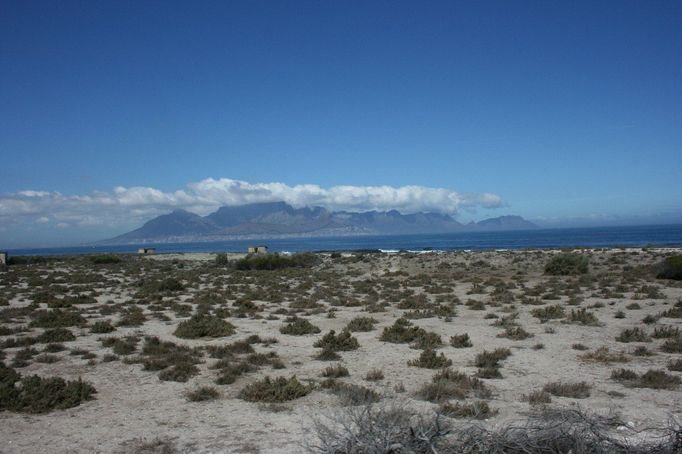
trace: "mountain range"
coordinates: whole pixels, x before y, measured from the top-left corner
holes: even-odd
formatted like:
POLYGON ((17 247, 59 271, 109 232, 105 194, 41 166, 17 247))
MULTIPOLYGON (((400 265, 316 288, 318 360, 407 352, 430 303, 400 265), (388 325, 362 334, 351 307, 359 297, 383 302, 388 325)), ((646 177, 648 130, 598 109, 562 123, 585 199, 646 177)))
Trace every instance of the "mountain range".
POLYGON ((272 202, 232 206, 224 206, 204 217, 181 209, 151 219, 140 228, 100 243, 113 244, 123 244, 157 242, 215 241, 244 238, 385 234, 445 233, 467 231, 490 231, 534 229, 538 226, 518 216, 504 216, 463 224, 446 214, 427 213, 402 214, 396 210, 359 212, 331 211, 321 207, 310 207, 296 208, 284 202, 272 202))

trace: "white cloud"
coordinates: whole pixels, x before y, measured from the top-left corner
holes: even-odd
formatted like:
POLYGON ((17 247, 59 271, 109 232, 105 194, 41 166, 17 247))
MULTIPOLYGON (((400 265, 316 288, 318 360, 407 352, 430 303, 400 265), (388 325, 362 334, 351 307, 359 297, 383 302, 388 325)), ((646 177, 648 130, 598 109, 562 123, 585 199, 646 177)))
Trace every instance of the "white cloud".
POLYGON ((294 206, 322 206, 331 210, 366 211, 395 209, 403 213, 427 211, 456 214, 462 209, 485 208, 496 208, 502 206, 502 200, 498 195, 490 193, 462 193, 442 188, 432 188, 420 186, 339 186, 325 188, 312 184, 290 186, 282 183, 253 183, 225 178, 217 179, 210 178, 189 184, 184 188, 170 193, 148 187, 116 187, 110 192, 94 192, 84 195, 66 195, 56 192, 29 190, 0 195, 0 224, 22 224, 28 222, 44 223, 53 222, 57 225, 90 226, 100 226, 135 225, 176 208, 181 208, 204 215, 224 205, 239 205, 259 202, 284 201, 294 206))

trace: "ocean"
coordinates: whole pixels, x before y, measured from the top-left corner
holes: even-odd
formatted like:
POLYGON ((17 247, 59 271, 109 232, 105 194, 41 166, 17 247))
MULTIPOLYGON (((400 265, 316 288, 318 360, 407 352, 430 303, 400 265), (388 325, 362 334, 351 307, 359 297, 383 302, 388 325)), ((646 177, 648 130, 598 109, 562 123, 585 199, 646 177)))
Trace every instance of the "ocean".
MULTIPOLYGON (((207 252, 245 252, 249 245, 264 244, 273 252, 334 251, 345 250, 423 251, 432 250, 443 251, 554 248, 581 247, 603 248, 608 247, 639 247, 643 246, 672 247, 682 247, 682 225, 651 225, 647 226, 628 226, 560 229, 540 229, 517 231, 479 232, 468 232, 441 234, 356 236, 247 240, 208 242, 144 244, 144 247, 155 247, 158 253, 207 252)), ((136 252, 140 245, 121 245, 119 246, 83 246, 33 249, 15 249, 7 251, 12 255, 57 255, 103 253, 125 253, 136 252)))

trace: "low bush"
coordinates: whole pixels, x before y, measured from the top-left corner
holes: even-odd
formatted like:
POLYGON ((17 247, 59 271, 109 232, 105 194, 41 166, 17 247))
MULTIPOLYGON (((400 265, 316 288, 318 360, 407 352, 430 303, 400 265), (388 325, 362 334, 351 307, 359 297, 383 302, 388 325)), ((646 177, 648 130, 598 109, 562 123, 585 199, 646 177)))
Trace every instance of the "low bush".
POLYGON ((377 322, 377 320, 371 317, 356 317, 348 323, 345 329, 352 332, 366 332, 374 330, 374 326, 377 322))
POLYGON ((532 391, 530 394, 522 396, 522 400, 526 401, 531 405, 542 405, 551 403, 551 394, 546 391, 542 390, 532 391))
POLYGON ((55 328, 51 329, 47 329, 36 338, 38 343, 45 343, 66 342, 73 341, 77 338, 71 331, 65 328, 55 328))
POLYGON ((79 326, 83 326, 86 322, 84 318, 78 313, 74 311, 70 311, 59 309, 54 309, 49 311, 45 310, 36 311, 34 318, 30 323, 30 327, 53 328, 79 326))
POLYGON ((498 348, 492 351, 488 351, 484 350, 483 352, 478 354, 475 358, 474 363, 475 366, 481 368, 495 368, 499 367, 499 362, 511 356, 511 351, 507 348, 498 348))
POLYGON ((589 270, 589 262, 587 257, 583 255, 575 253, 561 253, 549 259, 551 260, 545 265, 545 274, 560 276, 586 274, 589 270))
POLYGON ((649 336, 646 331, 638 327, 626 329, 621 332, 616 338, 617 341, 625 343, 634 342, 648 342, 651 340, 649 336))
POLYGON ((235 262, 235 269, 244 271, 251 270, 275 270, 287 268, 308 268, 313 266, 320 260, 315 254, 309 253, 302 253, 287 256, 276 254, 254 254, 246 257, 235 262))
POLYGON ((659 267, 660 268, 657 274, 657 278, 661 279, 665 279, 682 280, 682 256, 678 255, 677 256, 667 257, 659 267))
POLYGON ((116 330, 109 320, 101 320, 94 323, 91 327, 90 332, 97 334, 104 334, 112 332, 116 330))
POLYGON ((657 389, 664 389, 673 390, 677 389, 682 381, 679 376, 668 374, 662 370, 650 369, 640 376, 632 370, 622 369, 612 371, 611 378, 624 384, 631 387, 657 389))
POLYGON ((215 388, 211 386, 203 386, 186 393, 187 401, 196 402, 200 402, 205 401, 214 400, 220 397, 220 392, 215 388))
POLYGON ((102 254, 100 255, 92 255, 88 257, 90 261, 94 264, 116 264, 122 261, 120 257, 112 254, 102 254))
POLYGON ((275 402, 283 402, 296 399, 307 395, 311 390, 309 386, 304 385, 294 376, 288 379, 284 377, 279 377, 272 379, 268 375, 260 381, 249 384, 239 393, 239 397, 247 401, 254 402, 264 402, 268 403, 275 402))
POLYGON ((342 377, 349 376, 349 372, 348 369, 340 365, 334 366, 328 366, 322 373, 322 377, 333 378, 338 378, 342 377))
POLYGON ((439 413, 451 418, 463 418, 486 419, 496 415, 498 411, 490 407, 486 401, 476 401, 475 402, 462 404, 457 402, 453 404, 449 403, 445 403, 440 406, 438 410, 439 413))
POLYGON ((73 381, 67 381, 58 377, 43 378, 36 375, 20 378, 19 374, 4 367, 0 367, 0 410, 5 410, 16 412, 40 414, 49 412, 53 410, 71 408, 79 405, 83 402, 93 399, 96 391, 92 385, 81 380, 73 381), (18 381, 19 386, 15 386, 18 381))
POLYGON ((567 318, 567 322, 570 323, 586 325, 591 326, 598 326, 599 322, 598 318, 592 313, 583 308, 575 310, 571 310, 571 311, 567 318))
POLYGON ((581 399, 590 397, 591 391, 591 385, 585 382, 568 383, 558 382, 552 382, 547 384, 543 387, 543 391, 547 392, 555 396, 581 399))
POLYGON ((622 352, 611 352, 608 347, 603 346, 591 352, 589 352, 579 356, 579 358, 585 361, 592 362, 607 364, 615 362, 623 363, 629 361, 626 355, 622 352))
POLYGON ((327 388, 331 390, 339 399, 342 405, 349 406, 363 405, 379 401, 381 399, 381 395, 369 388, 360 385, 350 384, 335 381, 328 384, 327 388))
POLYGON ((351 335, 349 331, 345 330, 337 335, 335 331, 333 329, 312 345, 315 347, 336 352, 341 351, 349 351, 357 349, 360 347, 359 343, 356 338, 351 335))
POLYGON ((220 337, 229 336, 235 333, 235 327, 230 323, 214 315, 204 314, 196 314, 190 318, 180 323, 175 330, 174 335, 180 338, 193 339, 205 337, 220 337))
POLYGON ((565 312, 562 306, 558 305, 552 305, 547 307, 537 308, 532 310, 531 314, 542 322, 552 319, 559 319, 565 317, 565 312))
POLYGON ((661 351, 668 353, 682 353, 682 337, 681 336, 670 338, 665 341, 661 347, 661 351))
POLYGON ((399 318, 389 327, 385 327, 379 339, 385 342, 396 343, 409 343, 414 341, 419 337, 425 334, 425 330, 414 325, 408 320, 404 318, 399 318))
POLYGON ((436 403, 444 402, 453 399, 457 399, 462 400, 473 395, 475 397, 481 399, 490 397, 492 393, 485 383, 477 378, 469 376, 461 372, 446 368, 435 374, 432 378, 432 382, 424 385, 417 391, 417 396, 422 399, 436 403))
POLYGON ((452 365, 452 361, 445 357, 443 353, 437 354, 435 350, 431 349, 425 349, 420 355, 418 359, 410 360, 406 363, 410 366, 432 369, 436 369, 448 367, 452 365))
POLYGON ((511 326, 506 328, 504 332, 497 335, 497 337, 507 338, 513 340, 524 340, 535 335, 529 333, 519 326, 511 326))
POLYGON ((449 342, 452 347, 459 348, 465 348, 472 347, 472 343, 468 334, 469 333, 465 333, 461 335, 455 335, 451 336, 449 342))
POLYGON ((288 320, 288 323, 280 328, 280 332, 283 334, 292 335, 299 335, 316 334, 321 332, 320 328, 314 325, 306 319, 295 317, 288 320))
POLYGON ((370 381, 377 381, 382 380, 384 379, 384 375, 382 370, 378 369, 373 369, 369 371, 368 371, 365 377, 365 380, 370 381))

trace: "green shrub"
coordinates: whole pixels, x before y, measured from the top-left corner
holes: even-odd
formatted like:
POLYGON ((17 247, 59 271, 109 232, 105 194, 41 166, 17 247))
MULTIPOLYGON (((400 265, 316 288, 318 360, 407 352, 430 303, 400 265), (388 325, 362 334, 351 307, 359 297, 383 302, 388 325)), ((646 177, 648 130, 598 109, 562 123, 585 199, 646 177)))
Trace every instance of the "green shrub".
POLYGON ((567 318, 567 322, 570 323, 586 325, 593 326, 598 326, 599 322, 598 318, 592 313, 583 308, 576 310, 572 310, 567 318))
POLYGON ((138 305, 134 305, 124 308, 121 312, 121 318, 118 323, 119 326, 130 327, 143 325, 147 319, 143 311, 138 305))
POLYGON ((333 329, 319 340, 312 345, 317 348, 322 348, 326 350, 330 350, 335 352, 342 351, 351 351, 359 348, 359 343, 355 337, 354 338, 348 330, 344 330, 337 335, 333 329))
POLYGON ((498 348, 493 351, 488 351, 484 350, 483 352, 478 354, 475 358, 474 363, 475 366, 481 368, 495 368, 499 367, 499 362, 511 356, 511 351, 507 348, 498 348))
POLYGON ((247 401, 254 402, 283 402, 296 399, 305 396, 311 391, 310 387, 304 385, 294 376, 288 379, 283 377, 279 377, 272 379, 267 375, 263 380, 249 384, 239 393, 239 397, 247 401))
POLYGON ((47 329, 41 334, 37 337, 37 343, 43 343, 66 342, 73 341, 77 338, 71 331, 65 328, 56 328, 52 329, 47 329))
POLYGON ((433 332, 424 332, 417 337, 410 345, 411 348, 424 350, 427 349, 434 349, 439 347, 443 345, 441 338, 441 336, 433 332))
POLYGON ((531 312, 532 315, 537 318, 542 322, 552 319, 556 319, 563 318, 565 314, 563 307, 559 305, 554 305, 545 307, 533 309, 531 312))
POLYGON ((547 392, 543 390, 536 390, 527 395, 523 395, 523 400, 528 402, 531 405, 536 405, 547 404, 551 403, 551 395, 547 392))
POLYGON ((660 269, 656 277, 660 279, 665 279, 682 280, 682 256, 678 255, 678 256, 667 257, 661 265, 660 264, 660 269))
POLYGON ((678 372, 682 372, 682 359, 679 359, 675 360, 671 360, 669 361, 667 366, 668 370, 678 372))
POLYGON ((67 311, 60 309, 55 309, 50 311, 46 310, 41 310, 36 312, 34 317, 29 326, 34 327, 49 328, 53 328, 77 326, 83 326, 86 322, 84 318, 79 313, 72 311, 67 311))
POLYGON ((118 256, 110 254, 103 254, 97 255, 89 256, 89 260, 94 264, 115 264, 121 262, 121 258, 118 256))
POLYGON ((32 413, 37 414, 49 412, 56 409, 65 409, 79 406, 82 402, 93 399, 96 392, 94 386, 80 380, 74 381, 66 381, 58 377, 44 378, 36 375, 21 378, 19 387, 14 384, 18 381, 18 376, 10 372, 3 372, 0 368, 0 375, 3 379, 0 389, 0 410, 6 410, 14 412, 32 413))
POLYGON ((228 257, 226 253, 218 253, 215 258, 215 264, 218 266, 224 266, 228 265, 229 261, 228 257))
POLYGON ((635 328, 627 329, 623 330, 616 338, 617 341, 625 343, 634 342, 648 342, 651 340, 648 334, 642 328, 636 327, 635 328))
POLYGON ((446 368, 435 374, 432 378, 432 382, 424 385, 417 391, 417 396, 422 399, 435 403, 444 402, 451 399, 457 399, 462 400, 472 395, 478 398, 489 398, 492 394, 490 390, 485 383, 477 378, 471 377, 461 372, 446 368))
POLYGON ((171 367, 163 370, 159 374, 159 380, 164 381, 185 382, 189 380, 192 376, 197 375, 199 371, 198 367, 193 364, 185 362, 181 362, 171 367))
POLYGON ((129 335, 128 337, 124 338, 114 338, 116 337, 101 338, 100 341, 103 347, 112 348, 113 352, 117 355, 126 356, 124 355, 129 355, 135 352, 137 348, 138 339, 129 335))
POLYGON ((175 330, 174 335, 180 338, 193 339, 205 337, 220 337, 229 336, 235 333, 235 327, 230 323, 216 316, 207 314, 196 314, 190 318, 180 323, 175 330))
POLYGON ((280 332, 283 334, 292 335, 299 335, 316 334, 321 332, 320 328, 314 325, 306 319, 296 317, 289 319, 288 323, 280 328, 280 332))
POLYGON ((662 370, 650 369, 640 376, 632 370, 622 369, 612 371, 611 378, 623 383, 627 386, 640 388, 661 389, 667 389, 672 390, 677 389, 682 381, 679 377, 669 374, 662 370))
POLYGON ((238 270, 274 270, 288 268, 306 268, 314 266, 319 260, 314 254, 308 253, 303 253, 287 256, 276 254, 256 254, 250 255, 235 262, 235 268, 238 270))
POLYGON ((427 332, 423 329, 415 326, 408 320, 401 317, 396 320, 392 326, 384 328, 384 329, 379 339, 385 342, 396 343, 409 343, 414 341, 427 332))
POLYGON ((436 351, 432 349, 425 349, 420 355, 418 359, 411 360, 406 363, 410 366, 432 369, 446 368, 452 365, 452 361, 444 356, 444 354, 437 355, 436 351))
POLYGON ((668 353, 682 353, 682 337, 674 337, 666 340, 661 347, 661 351, 668 353))
POLYGON ((472 343, 468 334, 469 333, 465 333, 461 335, 454 335, 450 337, 450 346, 457 348, 465 348, 472 347, 472 343))
POLYGON ((356 317, 348 323, 345 329, 352 332, 366 332, 374 330, 374 326, 377 322, 377 320, 371 317, 356 317))
POLYGON ((497 335, 497 337, 502 337, 507 338, 513 340, 523 340, 534 336, 533 334, 529 333, 519 326, 508 326, 504 332, 497 335))
POLYGON ((316 361, 317 360, 324 361, 336 361, 341 359, 340 355, 334 351, 327 348, 325 348, 319 353, 315 356, 316 361))
POLYGON ((109 320, 103 320, 105 321, 100 320, 100 321, 95 322, 92 326, 90 330, 91 333, 100 334, 104 334, 112 332, 116 330, 109 320))
POLYGON ((678 327, 668 326, 656 326, 653 331, 652 337, 657 339, 666 338, 678 337, 682 336, 682 333, 678 327))
POLYGON ((587 257, 583 255, 575 253, 561 253, 549 259, 551 260, 546 265, 544 270, 546 274, 560 276, 584 274, 588 272, 589 268, 589 262, 587 257))

